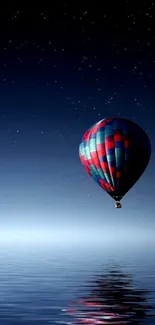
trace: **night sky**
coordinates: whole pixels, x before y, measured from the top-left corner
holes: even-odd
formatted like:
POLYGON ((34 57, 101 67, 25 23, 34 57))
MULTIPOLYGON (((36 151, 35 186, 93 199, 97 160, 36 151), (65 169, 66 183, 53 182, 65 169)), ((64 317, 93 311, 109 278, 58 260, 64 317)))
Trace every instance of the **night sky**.
POLYGON ((126 238, 130 240, 134 238, 152 238, 155 227, 154 206, 155 125, 155 5, 153 1, 129 1, 101 1, 102 5, 93 0, 83 4, 55 1, 51 9, 31 8, 1 9, 0 17, 0 136, 0 238, 28 238, 38 236, 64 240, 72 238, 80 239, 93 238, 126 238), (152 153, 151 160, 144 174, 122 201, 123 209, 117 211, 114 207, 114 202, 86 173, 79 159, 78 147, 84 132, 93 124, 103 118, 113 116, 125 117, 138 123, 148 133, 152 147, 152 153))

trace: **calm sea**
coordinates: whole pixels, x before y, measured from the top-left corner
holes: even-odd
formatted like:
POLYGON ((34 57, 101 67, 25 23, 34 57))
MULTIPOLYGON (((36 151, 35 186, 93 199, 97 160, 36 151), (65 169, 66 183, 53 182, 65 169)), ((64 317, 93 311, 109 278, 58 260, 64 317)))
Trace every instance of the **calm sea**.
POLYGON ((32 325, 61 324, 148 324, 155 325, 155 249, 154 245, 133 245, 125 248, 126 245, 83 245, 45 245, 42 247, 41 245, 29 245, 28 247, 20 245, 0 246, 0 325, 11 325, 28 324, 32 325))

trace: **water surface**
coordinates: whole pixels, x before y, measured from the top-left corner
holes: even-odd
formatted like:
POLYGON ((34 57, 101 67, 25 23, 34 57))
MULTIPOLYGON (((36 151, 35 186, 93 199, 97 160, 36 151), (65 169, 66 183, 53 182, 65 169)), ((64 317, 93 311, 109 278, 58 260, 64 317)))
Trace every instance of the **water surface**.
POLYGON ((73 245, 43 245, 8 245, 1 245, 0 250, 0 325, 37 324, 37 325, 56 324, 132 324, 155 324, 155 313, 153 308, 155 307, 155 262, 154 245, 129 245, 126 247, 122 245, 73 245))

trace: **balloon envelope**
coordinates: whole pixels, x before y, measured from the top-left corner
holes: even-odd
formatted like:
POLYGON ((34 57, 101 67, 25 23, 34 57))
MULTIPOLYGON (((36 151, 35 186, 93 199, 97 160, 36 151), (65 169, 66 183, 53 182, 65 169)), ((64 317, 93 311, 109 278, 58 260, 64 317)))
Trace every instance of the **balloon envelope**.
POLYGON ((151 154, 151 145, 148 137, 144 130, 135 123, 123 118, 108 118, 100 121, 92 126, 84 135, 81 143, 79 147, 79 153, 81 161, 84 166, 87 173, 115 200, 121 200, 123 196, 127 193, 140 177, 143 173, 149 161, 151 154))

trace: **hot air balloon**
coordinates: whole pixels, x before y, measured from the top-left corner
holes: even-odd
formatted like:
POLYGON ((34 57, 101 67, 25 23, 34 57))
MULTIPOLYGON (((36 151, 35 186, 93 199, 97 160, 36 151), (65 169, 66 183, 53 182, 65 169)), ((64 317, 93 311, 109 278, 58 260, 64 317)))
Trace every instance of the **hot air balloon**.
POLYGON ((120 202, 124 195, 128 192, 141 176, 146 168, 150 159, 151 153, 151 145, 148 137, 144 130, 135 123, 124 118, 113 117, 115 118, 111 118, 103 119, 91 127, 84 135, 81 143, 79 147, 79 151, 80 159, 85 168, 86 172, 94 179, 100 187, 104 190, 116 201, 115 206, 117 209, 122 207, 120 202))

